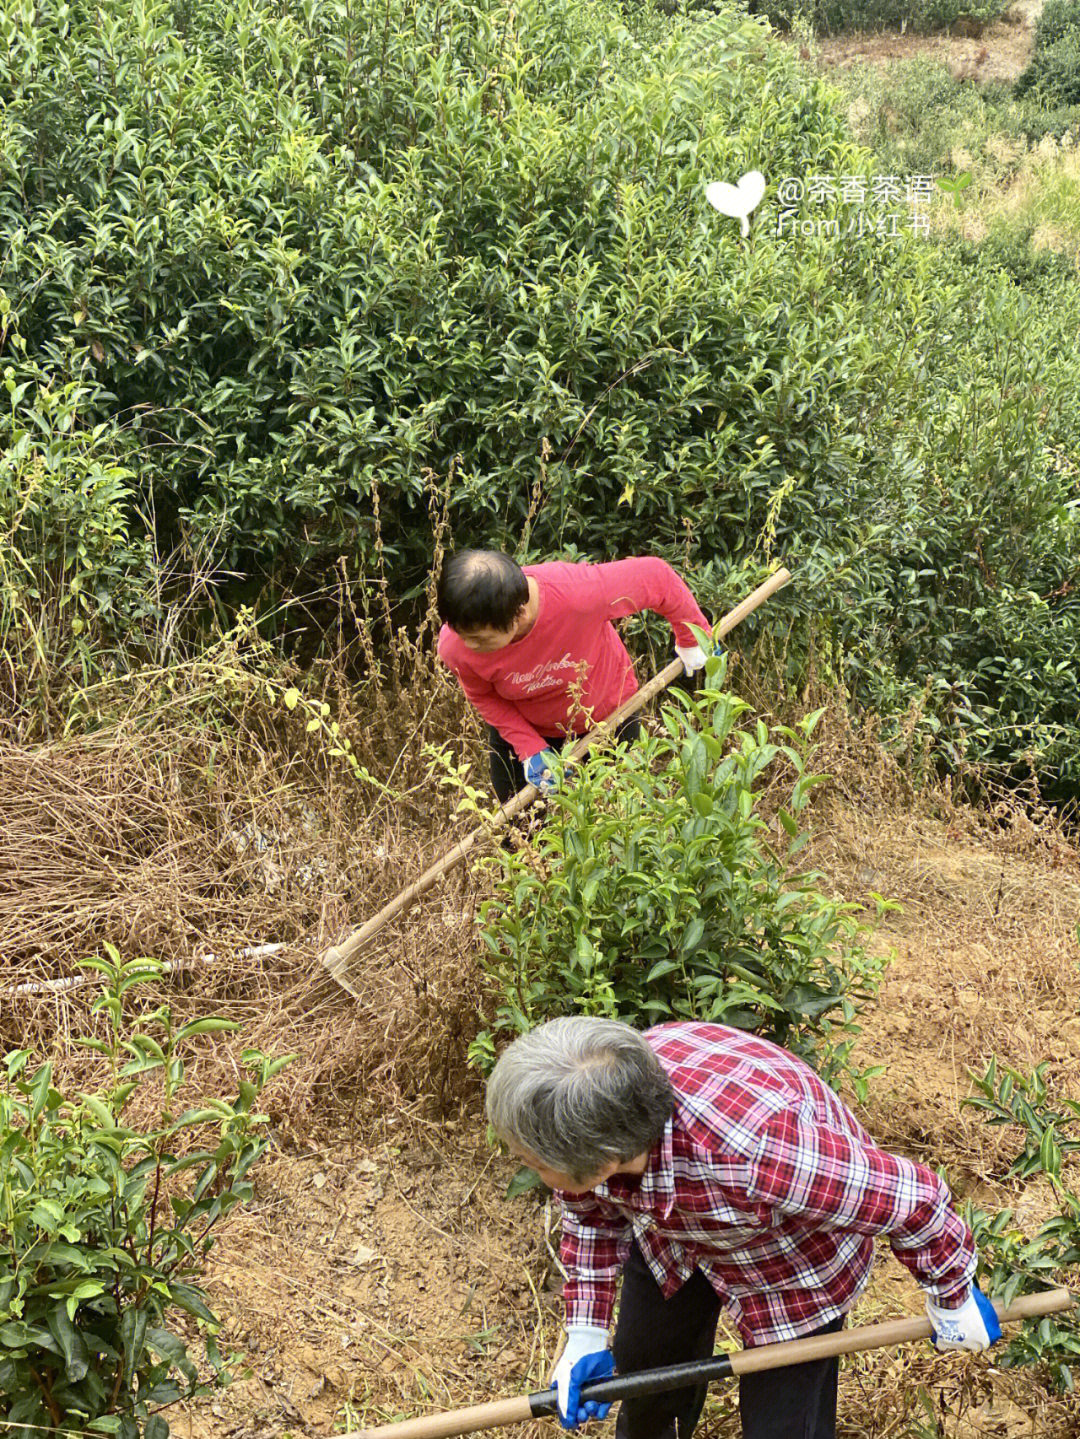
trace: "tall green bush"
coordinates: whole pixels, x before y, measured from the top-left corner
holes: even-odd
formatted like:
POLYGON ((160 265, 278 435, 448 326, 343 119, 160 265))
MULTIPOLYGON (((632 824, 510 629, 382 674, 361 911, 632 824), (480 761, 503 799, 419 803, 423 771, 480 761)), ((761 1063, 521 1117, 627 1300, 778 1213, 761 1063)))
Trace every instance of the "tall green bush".
POLYGON ((680 1018, 714 1021, 757 1032, 812 1059, 829 1076, 844 1067, 859 1001, 874 990, 883 961, 866 954, 855 906, 825 897, 818 874, 798 869, 796 858, 809 837, 799 818, 818 778, 806 770, 807 742, 817 715, 793 729, 737 728, 748 706, 712 687, 663 707, 661 733, 596 756, 548 801, 549 817, 526 852, 498 857, 496 892, 479 910, 485 967, 495 1006, 495 1029, 474 1041, 472 1056, 483 1065, 493 1057, 495 1035, 520 1033, 551 1017, 570 1012, 611 1016, 642 1026, 680 1018), (782 795, 774 815, 769 815, 764 795, 782 795))
POLYGON ((138 642, 129 627, 160 613, 152 576, 152 542, 132 521, 134 474, 102 440, 103 424, 90 428, 82 421, 87 389, 73 381, 57 387, 40 371, 16 383, 13 365, 3 369, 0 397, 0 646, 7 659, 2 683, 15 707, 47 706, 47 694, 60 674, 77 681, 98 670, 104 661, 138 642))
POLYGON ((642 45, 613 6, 534 0, 519 6, 458 0, 312 1, 299 15, 212 0, 186 7, 180 31, 165 0, 82 10, 49 0, 44 10, 7 14, 3 215, 16 238, 0 278, 31 347, 64 380, 90 385, 86 415, 109 422, 123 451, 154 459, 136 466, 163 535, 182 527, 213 540, 220 563, 252 569, 373 553, 373 487, 377 485, 389 557, 420 568, 427 563, 427 470, 443 475, 459 453, 453 517, 488 533, 519 531, 539 485, 538 543, 606 542, 597 521, 625 492, 639 496, 628 518, 672 544, 698 510, 718 467, 758 461, 752 415, 738 421, 785 348, 772 297, 789 292, 810 333, 784 373, 793 442, 834 474, 847 427, 801 397, 841 339, 822 347, 811 298, 821 280, 816 264, 763 252, 747 277, 735 235, 706 221, 704 179, 769 161, 779 171, 853 163, 838 117, 754 23, 729 12, 675 25, 642 45), (542 441, 553 455, 541 479, 542 441))
POLYGON ((1001 274, 981 273, 979 294, 941 291, 935 304, 898 302, 898 340, 932 336, 939 353, 936 371, 911 398, 906 434, 895 443, 893 471, 882 488, 880 511, 894 563, 872 586, 884 599, 876 617, 863 605, 870 628, 851 656, 847 672, 872 707, 898 714, 901 694, 930 718, 943 751, 957 764, 973 761, 1026 772, 1027 763, 1056 779, 1060 796, 1075 791, 1079 780, 1075 723, 1080 710, 1080 674, 1068 655, 1080 636, 1080 596, 1069 578, 1080 552, 1080 508, 1077 504, 1076 391, 1068 366, 1026 354, 1025 336, 1045 322, 1040 301, 1029 299, 1001 274), (1058 448, 1042 430, 1047 413, 1057 413, 1069 442, 1058 448))
POLYGON ((1075 0, 1046 0, 1036 19, 1036 48, 1045 48, 1056 44, 1080 28, 1080 4, 1075 0))
MULTIPOLYGON (((1040 517, 1069 511, 1072 480, 1058 462, 1075 448, 1076 347, 1051 343, 1058 320, 1000 302, 997 288, 922 241, 852 236, 853 206, 803 207, 835 227, 812 235, 777 233, 781 177, 869 177, 869 156, 850 141, 843 106, 753 19, 733 10, 675 16, 560 0, 309 0, 294 13, 255 0, 68 4, 10 6, 0 18, 0 220, 11 241, 0 257, 5 362, 14 391, 9 429, 35 437, 13 471, 10 506, 32 485, 40 447, 56 443, 124 485, 109 555, 89 554, 113 610, 89 616, 98 638, 139 636, 139 610, 158 603, 148 540, 163 554, 181 540, 201 554, 206 572, 244 574, 247 592, 317 581, 342 553, 362 568, 383 559, 394 598, 415 595, 430 566, 432 488, 447 483, 450 532, 460 541, 601 558, 650 548, 689 568, 706 603, 719 608, 769 556, 783 553, 801 572, 789 599, 791 678, 824 655, 855 700, 902 714, 915 703, 958 752, 1015 767, 1029 751, 1075 786, 1066 662, 1075 648, 1075 528, 1040 517), (770 186, 747 239, 704 203, 705 182, 763 166, 770 186), (31 413, 41 387, 81 395, 75 428, 60 435, 31 413), (1005 384, 1016 419, 992 464, 988 387, 1005 384), (1039 633, 1039 661, 1028 668, 1013 621, 1039 633), (1044 707, 1065 727, 1056 750, 1040 728, 1044 707), (994 738, 962 730, 965 706, 982 715, 994 738), (979 397, 957 372, 966 366, 981 375, 979 397)), ((1057 309, 1080 322, 1080 301, 1063 286, 1057 309)), ((102 643, 85 645, 80 664, 102 663, 102 643)))
POLYGON ((1034 47, 1031 60, 1013 88, 1018 95, 1032 94, 1047 108, 1080 105, 1080 0, 1048 0, 1036 21, 1034 47))
POLYGON ((176 1024, 167 1005, 136 1016, 124 1014, 132 990, 160 976, 160 966, 145 960, 124 963, 111 950, 108 958, 86 961, 106 982, 92 1009, 104 1020, 105 1036, 81 1041, 102 1055, 110 1071, 107 1086, 97 1093, 65 1092, 54 1084, 54 1066, 47 1061, 32 1069, 28 1050, 7 1053, 0 1098, 0 1418, 15 1431, 28 1436, 70 1430, 130 1438, 168 1439, 168 1407, 206 1387, 178 1320, 197 1327, 213 1384, 227 1380, 230 1365, 216 1347, 218 1324, 198 1280, 218 1221, 253 1194, 249 1173, 266 1147, 265 1118, 254 1108, 262 1087, 288 1060, 246 1050, 236 1099, 204 1097, 191 1107, 180 1104, 186 1053, 194 1037, 238 1027, 218 1017, 176 1024), (160 1117, 148 1124, 130 1113, 155 1085, 160 1117))

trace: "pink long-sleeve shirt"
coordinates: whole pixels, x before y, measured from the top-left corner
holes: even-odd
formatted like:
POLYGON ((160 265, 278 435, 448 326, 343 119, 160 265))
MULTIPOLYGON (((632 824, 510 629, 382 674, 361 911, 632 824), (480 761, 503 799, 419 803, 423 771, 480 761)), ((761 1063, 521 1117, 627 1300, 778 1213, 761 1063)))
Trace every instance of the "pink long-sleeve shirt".
POLYGON ((664 560, 642 556, 604 564, 554 562, 524 567, 524 573, 538 584, 539 606, 535 621, 528 633, 499 650, 485 653, 471 651, 448 625, 441 627, 438 654, 455 675, 472 705, 511 745, 523 760, 547 747, 548 738, 581 733, 607 716, 639 688, 630 657, 611 621, 649 608, 661 614, 672 625, 678 645, 691 646, 697 642, 689 626, 710 627, 685 583, 664 560))

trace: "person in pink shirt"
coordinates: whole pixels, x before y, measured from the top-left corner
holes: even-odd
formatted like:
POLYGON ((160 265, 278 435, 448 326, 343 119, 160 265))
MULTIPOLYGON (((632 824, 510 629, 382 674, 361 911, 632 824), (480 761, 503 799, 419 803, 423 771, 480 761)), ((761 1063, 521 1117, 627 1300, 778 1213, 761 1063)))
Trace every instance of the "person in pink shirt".
MULTIPOLYGON (((456 676, 467 698, 489 725, 491 780, 500 803, 505 803, 526 781, 550 793, 554 783, 550 760, 567 736, 581 735, 608 716, 639 688, 630 657, 611 621, 648 609, 660 613, 673 627, 676 651, 688 676, 703 667, 707 658, 690 626, 709 631, 710 625, 683 580, 660 558, 638 557, 603 564, 552 562, 522 567, 502 552, 466 550, 448 558, 438 584, 438 609, 442 623, 437 654, 456 676)), ((618 739, 633 739, 640 730, 636 718, 618 728, 618 739)))

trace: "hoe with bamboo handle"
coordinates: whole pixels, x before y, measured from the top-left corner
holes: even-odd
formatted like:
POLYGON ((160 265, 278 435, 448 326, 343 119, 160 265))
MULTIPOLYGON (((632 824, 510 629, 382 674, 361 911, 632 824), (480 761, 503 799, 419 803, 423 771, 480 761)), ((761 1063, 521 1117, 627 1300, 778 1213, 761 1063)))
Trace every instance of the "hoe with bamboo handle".
MULTIPOLYGON (((928 1319, 915 1318, 888 1322, 792 1341, 760 1346, 674 1366, 586 1382, 581 1389, 581 1401, 613 1402, 844 1354, 859 1352, 930 1338, 932 1330, 928 1319)), ((557 1414, 556 1390, 548 1390, 371 1429, 348 1431, 341 1439, 441 1439, 557 1414)), ((1066 1310, 1075 1300, 1065 1288, 1017 1298, 1007 1309, 996 1300, 993 1305, 1003 1325, 1066 1310)))
MULTIPOLYGON (((466 837, 338 946, 327 949, 321 957, 322 962, 343 987, 352 990, 345 978, 345 967, 352 956, 392 919, 427 892, 443 876, 459 864, 479 842, 504 828, 510 820, 541 796, 536 786, 527 785, 503 806, 490 821, 466 837)), ((641 708, 684 672, 681 660, 676 659, 589 733, 576 741, 562 756, 568 762, 580 759, 595 742, 610 736, 624 720, 641 708)), ((791 579, 790 571, 782 567, 723 617, 716 628, 714 638, 720 640, 791 579)))

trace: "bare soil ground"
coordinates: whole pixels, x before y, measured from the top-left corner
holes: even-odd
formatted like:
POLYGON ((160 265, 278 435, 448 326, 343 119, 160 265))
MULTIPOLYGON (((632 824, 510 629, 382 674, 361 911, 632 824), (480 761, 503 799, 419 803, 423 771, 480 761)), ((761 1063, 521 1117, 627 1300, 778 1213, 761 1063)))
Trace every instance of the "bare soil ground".
POLYGON ((852 33, 820 38, 815 44, 816 59, 822 68, 846 68, 858 64, 887 68, 896 61, 919 57, 944 63, 958 80, 1014 82, 1026 67, 1031 54, 1035 21, 1042 8, 1043 0, 1017 0, 1001 18, 984 28, 974 23, 967 27, 965 34, 852 33))
MULTIPOLYGON (((262 1168, 258 1202, 232 1224, 216 1253, 210 1288, 233 1345, 246 1351, 252 1377, 179 1419, 177 1433, 195 1439, 316 1435, 544 1387, 557 1338, 559 1277, 536 1199, 504 1199, 513 1166, 485 1149, 478 1100, 449 1122, 405 1125, 400 1142, 365 1143, 364 1133, 314 1134, 310 1151, 281 1154, 262 1168)), ((1048 1210, 1046 1194, 1002 1182, 1014 1136, 985 1126, 958 1102, 969 1091, 968 1068, 980 1070, 992 1054, 1025 1069, 1048 1057, 1061 1090, 1080 1098, 1080 1029, 1076 934, 1080 911, 1080 855, 1057 836, 1039 833, 1017 818, 994 834, 958 812, 949 821, 835 798, 820 815, 816 859, 843 894, 862 900, 874 889, 904 904, 886 917, 876 942, 896 951, 876 1007, 866 1016, 860 1059, 886 1065, 862 1118, 882 1143, 923 1161, 946 1164, 958 1190, 990 1208, 1013 1205, 1021 1222, 1038 1223, 1048 1210)), ((858 1359, 846 1366, 841 1385, 844 1436, 938 1435, 943 1439, 1030 1435, 1056 1439, 1079 1432, 1076 1402, 1052 1399, 1029 1371, 1001 1372, 977 1358, 939 1358, 923 1347, 858 1359), (929 1420, 916 1401, 922 1390, 939 1430, 916 1428, 929 1420)), ((857 1323, 921 1310, 920 1294, 906 1272, 883 1250, 874 1284, 855 1313, 857 1323)), ((731 1394, 718 1393, 708 1412, 706 1433, 727 1439, 738 1432, 731 1394)))

